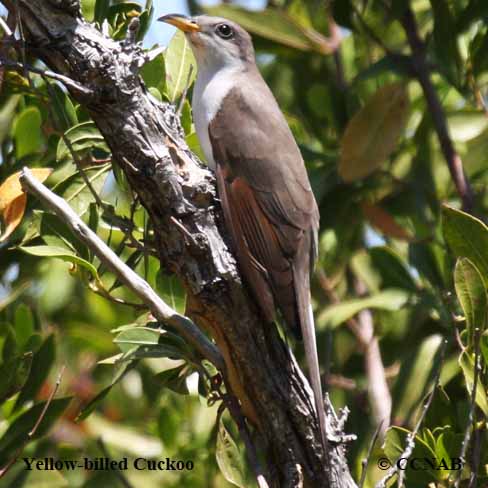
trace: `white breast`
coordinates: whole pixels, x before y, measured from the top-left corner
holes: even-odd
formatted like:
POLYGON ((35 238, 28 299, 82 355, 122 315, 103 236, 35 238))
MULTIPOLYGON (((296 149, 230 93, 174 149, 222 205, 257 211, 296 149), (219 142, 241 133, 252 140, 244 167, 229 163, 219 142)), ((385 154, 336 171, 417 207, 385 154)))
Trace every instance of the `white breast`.
POLYGON ((222 102, 234 85, 235 81, 236 70, 231 67, 228 67, 215 71, 209 66, 200 66, 194 90, 192 102, 193 118, 197 135, 202 149, 208 164, 211 169, 215 169, 216 164, 214 158, 208 130, 209 125, 219 110, 222 102))

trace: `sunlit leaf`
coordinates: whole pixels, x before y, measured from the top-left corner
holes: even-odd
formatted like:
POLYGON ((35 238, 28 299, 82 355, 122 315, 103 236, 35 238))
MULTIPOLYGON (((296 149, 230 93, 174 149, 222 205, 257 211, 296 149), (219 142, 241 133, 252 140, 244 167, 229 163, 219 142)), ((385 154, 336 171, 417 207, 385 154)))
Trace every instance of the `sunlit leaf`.
POLYGON ((488 127, 488 118, 483 111, 465 110, 459 110, 448 114, 447 119, 451 136, 455 141, 465 142, 478 136, 488 127))
POLYGON ((324 309, 317 317, 317 328, 321 329, 325 327, 337 327, 362 310, 368 308, 373 308, 387 310, 397 310, 404 306, 408 301, 409 295, 406 291, 398 289, 388 289, 368 297, 341 301, 341 303, 331 305, 324 309))
POLYGON ((49 93, 53 111, 57 122, 56 129, 65 131, 78 123, 78 120, 75 108, 68 94, 57 84, 53 84, 49 93))
POLYGON ((488 307, 487 292, 481 275, 475 265, 468 258, 461 258, 457 261, 454 274, 454 278, 456 293, 459 301, 462 307, 466 318, 468 334, 468 344, 474 351, 474 346, 475 328, 479 328, 482 333, 486 325, 488 307))
POLYGON ((445 205, 442 210, 442 223, 444 238, 454 254, 458 257, 466 257, 474 264, 479 271, 486 285, 488 282, 488 227, 480 220, 464 212, 445 205))
POLYGON ((188 41, 183 32, 177 31, 164 54, 166 77, 166 94, 170 101, 175 102, 182 94, 187 86, 192 84, 196 76, 196 61, 188 41))
MULTIPOLYGON (((474 387, 474 354, 463 352, 459 358, 459 363, 463 372, 466 383, 466 385, 469 395, 471 395, 474 387)), ((476 403, 483 412, 485 416, 488 416, 488 397, 480 377, 478 374, 478 379, 475 398, 476 403)))
POLYGON ((227 430, 221 418, 220 421, 217 436, 216 457, 218 465, 225 479, 234 485, 243 488, 246 486, 244 475, 243 476, 244 470, 240 453, 236 444, 227 430))
MULTIPOLYGON (((409 431, 403 428, 394 426, 388 429, 385 440, 384 447, 384 453, 392 466, 405 450, 407 443, 406 439, 409 431)), ((426 486, 431 482, 437 480, 437 473, 434 468, 430 470, 426 469, 421 470, 415 469, 406 469, 405 473, 407 474, 409 482, 414 483, 412 486, 426 486)), ((417 434, 415 440, 412 458, 421 459, 435 459, 435 451, 417 434)))
POLYGON ((0 243, 8 238, 19 225, 23 217, 25 210, 27 202, 27 194, 23 194, 16 198, 9 204, 6 207, 3 211, 2 216, 5 226, 3 232, 0 236, 0 243))
MULTIPOLYGON (((0 212, 3 212, 6 206, 10 204, 13 200, 20 196, 24 193, 19 179, 21 172, 10 175, 0 186, 0 212)), ((42 182, 51 174, 52 170, 51 168, 34 168, 29 170, 35 179, 42 182)))
POLYGON ((99 279, 97 270, 92 264, 73 253, 71 253, 64 247, 60 247, 44 245, 38 246, 22 246, 18 248, 28 254, 40 257, 46 257, 57 258, 81 266, 87 270, 95 279, 99 279))
MULTIPOLYGON (((65 134, 66 139, 70 142, 71 148, 78 158, 82 159, 86 153, 94 149, 100 149, 109 154, 109 150, 103 137, 93 122, 89 121, 87 122, 83 122, 70 128, 65 134)), ((72 161, 73 157, 70 149, 62 138, 61 138, 58 145, 56 157, 58 162, 61 163, 68 161, 72 161)))
POLYGON ((407 357, 403 358, 400 371, 393 392, 394 399, 395 399, 393 411, 394 418, 401 423, 408 421, 414 410, 421 405, 421 400, 427 392, 430 385, 433 379, 437 365, 433 359, 437 356, 441 347, 443 338, 438 334, 427 336, 418 346, 411 349, 407 357))
POLYGON ((286 46, 305 51, 319 48, 306 33, 306 27, 301 25, 284 12, 275 8, 268 8, 262 11, 252 11, 232 5, 220 5, 216 7, 205 7, 204 11, 210 15, 215 16, 220 16, 235 21, 250 32, 286 46))
POLYGON ((29 106, 22 111, 16 118, 14 122, 13 131, 16 147, 16 157, 20 159, 27 155, 40 151, 44 140, 42 135, 41 128, 42 119, 41 114, 38 108, 34 106, 29 106))
MULTIPOLYGON (((6 240, 18 226, 22 220, 25 211, 27 200, 27 195, 23 192, 19 178, 21 173, 17 172, 6 179, 0 186, 0 211, 5 226, 3 232, 0 236, 0 242, 6 240)), ((30 170, 33 177, 42 183, 52 172, 52 168, 35 168, 30 170)))

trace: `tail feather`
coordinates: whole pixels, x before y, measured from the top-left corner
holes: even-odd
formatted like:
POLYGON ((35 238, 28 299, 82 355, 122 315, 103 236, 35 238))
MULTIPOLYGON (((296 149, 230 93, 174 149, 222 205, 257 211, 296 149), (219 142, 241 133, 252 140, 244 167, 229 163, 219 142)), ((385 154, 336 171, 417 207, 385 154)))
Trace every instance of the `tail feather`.
POLYGON ((294 281, 294 285, 297 303, 298 315, 304 346, 307 365, 310 380, 314 396, 315 408, 319 422, 323 446, 325 450, 327 446, 327 436, 326 417, 324 407, 324 400, 321 383, 315 333, 315 328, 312 308, 311 304, 310 283, 310 258, 306 251, 309 247, 303 246, 300 253, 298 253, 297 258, 293 267, 294 281))

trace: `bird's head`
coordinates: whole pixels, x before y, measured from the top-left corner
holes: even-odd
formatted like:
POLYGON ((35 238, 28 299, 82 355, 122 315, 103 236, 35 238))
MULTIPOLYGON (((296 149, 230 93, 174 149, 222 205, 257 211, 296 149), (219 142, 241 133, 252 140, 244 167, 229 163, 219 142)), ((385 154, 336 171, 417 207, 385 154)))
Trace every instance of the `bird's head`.
POLYGON ((185 33, 189 41, 199 66, 210 65, 220 68, 244 66, 254 63, 254 51, 250 35, 236 23, 223 18, 204 15, 193 17, 188 17, 178 14, 170 14, 162 17, 157 20, 174 25, 185 33))

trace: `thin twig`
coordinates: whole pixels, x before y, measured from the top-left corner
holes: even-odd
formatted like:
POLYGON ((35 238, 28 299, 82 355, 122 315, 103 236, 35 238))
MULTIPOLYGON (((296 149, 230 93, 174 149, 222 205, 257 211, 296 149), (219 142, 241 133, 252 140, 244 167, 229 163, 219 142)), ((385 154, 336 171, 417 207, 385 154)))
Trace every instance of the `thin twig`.
POLYGON ((360 480, 357 488, 362 488, 366 479, 367 471, 374 447, 378 439, 381 430, 383 426, 383 421, 377 426, 369 446, 366 458, 362 460, 362 470, 360 480))
POLYGON ((182 94, 179 103, 176 114, 179 118, 181 115, 185 100, 187 96, 188 91, 191 84, 191 79, 193 72, 194 68, 191 64, 190 67, 188 74, 187 80, 182 94))
MULTIPOLYGON (((468 420, 461 448, 460 458, 463 465, 466 461, 466 456, 471 436, 471 431, 475 429, 474 422, 474 417, 476 405, 476 395, 478 383, 480 366, 480 329, 475 327, 475 362, 474 367, 473 388, 471 393, 469 414, 468 415, 468 420)), ((455 488, 458 488, 461 480, 461 474, 462 470, 459 470, 455 483, 455 488)), ((472 485, 470 480, 469 488, 475 485, 472 485)), ((474 466, 473 471, 474 473, 474 466)))
POLYGON ((264 475, 264 472, 259 461, 255 447, 251 439, 251 437, 239 404, 236 397, 234 395, 228 394, 226 400, 226 405, 238 428, 241 437, 246 447, 246 453, 250 464, 255 474, 259 488, 269 488, 269 486, 264 475))
POLYGON ((117 255, 82 221, 65 200, 52 192, 45 186, 34 178, 28 168, 24 168, 20 177, 21 184, 26 190, 36 196, 67 224, 78 238, 110 269, 114 272, 121 281, 143 301, 157 319, 172 326, 206 358, 210 361, 220 370, 224 370, 224 361, 218 349, 200 330, 189 318, 178 313, 166 304, 155 292, 146 281, 121 261, 117 255))
POLYGON ((398 473, 398 487, 402 487, 405 474, 404 470, 399 470, 398 463, 399 458, 408 460, 412 454, 415 447, 415 438, 431 405, 437 388, 439 384, 443 363, 446 346, 446 341, 441 346, 438 370, 435 377, 431 393, 429 395, 422 409, 422 411, 415 427, 406 437, 406 446, 404 450, 400 455, 397 460, 382 479, 375 485, 375 488, 385 488, 388 482, 394 475, 398 473))
POLYGON ((44 70, 34 67, 30 65, 6 59, 2 57, 0 60, 0 65, 16 70, 24 72, 26 71, 34 73, 44 77, 50 78, 63 83, 66 87, 78 92, 84 95, 91 95, 94 93, 88 88, 87 88, 68 77, 54 72, 49 70, 44 70))
POLYGON ((427 56, 425 44, 420 37, 415 17, 411 8, 407 7, 404 14, 401 19, 401 23, 405 31, 412 53, 413 69, 415 73, 416 77, 422 88, 443 155, 446 161, 453 181, 457 191, 462 201, 463 209, 468 212, 473 210, 474 199, 471 187, 465 175, 461 158, 455 149, 452 140, 450 136, 445 113, 437 93, 433 85, 430 75, 430 68, 427 62, 427 56))
POLYGON ((130 44, 134 44, 136 43, 137 35, 139 31, 140 25, 140 19, 137 17, 133 17, 135 18, 132 18, 128 26, 126 36, 126 42, 130 44))
MULTIPOLYGON (((84 182, 87 187, 92 195, 95 201, 97 206, 103 209, 105 206, 98 194, 95 190, 82 165, 82 163, 69 139, 61 128, 57 127, 63 141, 67 147, 84 182)), ((52 101, 54 102, 56 95, 48 79, 44 77, 43 78, 46 84, 47 89, 52 101)), ((53 111, 51 111, 53 122, 55 124, 57 123, 55 115, 53 111)))
MULTIPOLYGON (((383 429, 389 427, 392 403, 391 396, 386 379, 386 375, 379 345, 378 339, 374 334, 374 327, 372 315, 370 310, 365 309, 358 313, 357 318, 351 318, 345 321, 355 336, 364 354, 365 368, 368 380, 368 395, 370 404, 373 412, 376 425, 381 425, 383 429)), ((340 299, 335 292, 323 270, 318 270, 317 275, 322 288, 331 303, 335 304, 340 303, 340 299)), ((356 280, 355 285, 358 296, 364 292, 364 285, 356 280)))
POLYGON ((61 381, 63 375, 65 370, 65 365, 63 365, 60 370, 55 385, 50 394, 44 405, 42 410, 33 427, 28 433, 23 443, 16 450, 14 455, 0 471, 0 480, 8 472, 18 459, 26 446, 31 440, 33 438, 45 416, 49 407, 53 400, 55 395, 59 388, 61 381))
MULTIPOLYGON (((12 31, 5 20, 0 15, 0 26, 4 32, 4 33, 7 37, 11 37, 13 36, 13 32, 12 31)), ((3 43, 3 40, 2 41, 3 43)))

